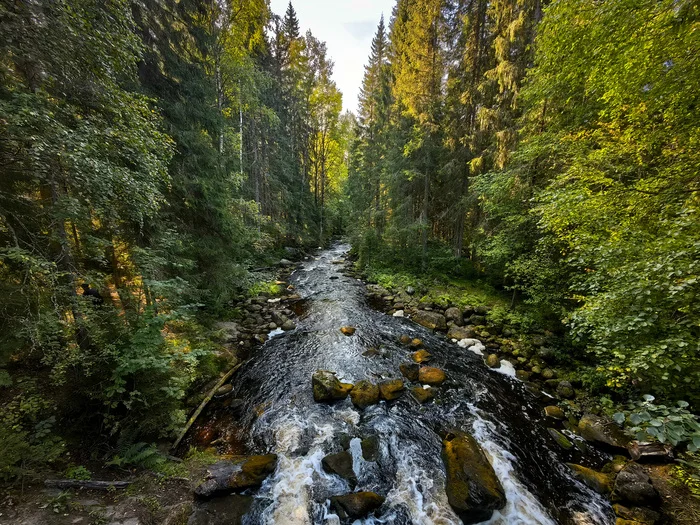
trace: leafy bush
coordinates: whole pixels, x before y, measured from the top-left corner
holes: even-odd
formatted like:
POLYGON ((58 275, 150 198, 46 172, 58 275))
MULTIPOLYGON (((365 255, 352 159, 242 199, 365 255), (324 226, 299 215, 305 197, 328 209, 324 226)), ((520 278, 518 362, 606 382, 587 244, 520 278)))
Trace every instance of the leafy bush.
POLYGON ((669 443, 673 445, 686 444, 689 451, 694 452, 700 450, 700 424, 695 415, 687 410, 689 404, 684 401, 678 401, 677 406, 657 405, 653 404, 654 396, 644 395, 643 400, 629 403, 627 412, 616 412, 613 417, 618 424, 624 424, 629 432, 633 433, 638 441, 658 441, 662 443, 669 443))

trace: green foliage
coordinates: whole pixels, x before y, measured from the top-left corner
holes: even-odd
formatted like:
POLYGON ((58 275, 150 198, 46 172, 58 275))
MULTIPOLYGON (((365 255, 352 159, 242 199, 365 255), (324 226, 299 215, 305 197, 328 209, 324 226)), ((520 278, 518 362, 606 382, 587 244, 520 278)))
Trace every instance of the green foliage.
POLYGON ((116 455, 105 464, 109 466, 124 467, 138 467, 157 470, 168 461, 161 455, 155 445, 142 442, 132 444, 128 444, 116 455))
POLYGON ((86 481, 92 479, 92 473, 85 467, 81 465, 71 467, 67 470, 65 474, 66 478, 74 480, 82 480, 86 481))
POLYGON ((674 446, 685 444, 689 452, 697 452, 700 448, 700 424, 696 416, 687 410, 689 404, 684 401, 678 401, 676 406, 658 405, 653 403, 655 399, 652 395, 645 395, 643 400, 629 403, 627 412, 616 412, 612 418, 619 424, 625 424, 627 430, 634 435, 640 441, 658 441, 662 443, 669 443, 674 446))

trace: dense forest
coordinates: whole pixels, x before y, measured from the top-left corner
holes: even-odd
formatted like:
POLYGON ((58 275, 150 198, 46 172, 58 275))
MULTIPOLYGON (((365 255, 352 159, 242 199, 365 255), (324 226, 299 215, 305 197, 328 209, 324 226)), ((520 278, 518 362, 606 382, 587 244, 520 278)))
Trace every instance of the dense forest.
POLYGON ((591 393, 620 404, 648 393, 696 411, 700 398, 700 7, 694 0, 401 0, 376 29, 365 71, 357 115, 344 112, 326 44, 302 29, 292 3, 281 17, 271 12, 267 0, 3 0, 0 4, 0 440, 0 477, 10 480, 60 457, 75 434, 115 446, 176 437, 192 407, 185 402, 235 361, 211 336, 213 322, 235 317, 237 303, 274 287, 276 264, 342 237, 350 240, 357 272, 405 272, 424 280, 465 279, 491 290, 510 306, 498 314, 516 330, 557 332, 572 370, 591 393))

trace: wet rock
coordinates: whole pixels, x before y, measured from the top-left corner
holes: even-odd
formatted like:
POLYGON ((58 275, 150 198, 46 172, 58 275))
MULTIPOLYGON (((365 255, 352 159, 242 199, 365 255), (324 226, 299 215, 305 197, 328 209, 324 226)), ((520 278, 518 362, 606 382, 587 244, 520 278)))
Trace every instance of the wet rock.
MULTIPOLYGON (((199 504, 187 521, 187 525, 242 525, 244 516, 248 513, 254 501, 253 496, 231 495, 230 496, 219 498, 199 504)), ((181 521, 172 523, 174 525, 180 525, 184 522, 181 521)))
POLYGON ((516 370, 516 378, 526 382, 530 380, 531 373, 527 371, 523 370, 516 370))
POLYGON ((356 328, 352 326, 344 326, 340 328, 340 330, 343 334, 347 336, 351 336, 355 334, 356 330, 356 328))
POLYGON ((411 337, 407 335, 404 334, 399 337, 399 342, 404 345, 409 345, 411 342, 411 337))
POLYGON ((271 314, 271 318, 273 322, 279 326, 283 325, 284 323, 288 321, 288 318, 284 315, 279 312, 275 311, 274 310, 271 314))
POLYGON ((459 341, 465 339, 471 339, 475 337, 476 333, 472 327, 467 327, 451 326, 448 332, 447 337, 451 339, 455 339, 459 341))
POLYGON ((369 406, 377 404, 380 398, 380 391, 378 386, 366 380, 361 380, 356 383, 350 392, 351 402, 358 408, 363 409, 369 406))
POLYGON ((421 383, 431 385, 440 385, 445 381, 446 377, 445 372, 437 368, 425 366, 421 366, 419 370, 418 381, 421 383))
POLYGON ((496 368, 500 367, 500 360, 498 355, 496 354, 489 354, 486 358, 485 363, 488 367, 492 368, 496 368))
POLYGON ((217 495, 259 487, 268 476, 275 471, 277 460, 277 455, 273 454, 258 456, 250 456, 239 462, 220 461, 209 467, 206 478, 195 490, 195 495, 200 498, 210 498, 217 495))
POLYGON ((458 308, 452 307, 445 310, 445 317, 448 322, 451 321, 457 326, 463 326, 463 319, 462 312, 458 308))
POLYGON ((369 436, 361 441, 361 447, 363 459, 370 462, 374 462, 378 460, 380 456, 379 445, 380 444, 378 436, 369 436))
POLYGON ((362 353, 363 356, 368 357, 380 356, 383 355, 381 351, 374 347, 372 347, 362 353))
POLYGON ((574 446, 568 438, 563 434, 557 430, 553 428, 548 428, 548 432, 561 448, 565 450, 570 450, 574 446))
POLYGON ((416 386, 411 389, 411 393, 416 399, 419 403, 423 404, 434 399, 435 397, 435 392, 433 388, 425 388, 420 386, 416 386))
POLYGON ((413 317, 413 321, 431 330, 447 330, 447 326, 445 316, 439 313, 422 310, 418 310, 413 317))
POLYGON ((422 340, 418 338, 415 338, 410 341, 410 346, 414 348, 418 348, 424 345, 422 340))
POLYGON ((346 398, 353 387, 351 384, 341 383, 333 372, 320 370, 312 375, 312 384, 314 399, 317 402, 331 402, 341 400, 346 398))
POLYGON ((379 384, 380 398, 387 401, 391 401, 399 398, 403 394, 404 390, 404 383, 399 379, 395 379, 393 380, 385 381, 379 384))
POLYGON ((420 366, 416 363, 404 363, 399 366, 401 372, 404 377, 410 381, 417 381, 418 379, 420 366))
POLYGON ((556 373, 552 369, 548 368, 545 368, 542 372, 542 377, 543 379, 548 380, 552 379, 556 377, 556 373))
POLYGON ((405 290, 406 294, 407 294, 410 296, 414 295, 415 293, 415 289, 411 286, 407 286, 405 290))
POLYGON ((642 506, 655 507, 659 505, 661 500, 659 494, 652 484, 650 478, 644 470, 638 463, 631 462, 617 475, 612 496, 613 501, 642 506))
POLYGON ((581 419, 578 426, 580 435, 587 441, 606 445, 612 447, 626 449, 629 439, 617 425, 611 420, 603 417, 590 414, 585 414, 581 419))
POLYGON ((564 412, 560 407, 551 405, 553 406, 547 406, 544 410, 546 417, 548 417, 559 420, 565 420, 566 416, 564 412))
POLYGON ((346 450, 338 453, 325 456, 322 460, 323 469, 328 473, 338 475, 346 480, 354 487, 357 483, 357 478, 353 468, 353 461, 352 454, 346 450))
POLYGON ((217 389, 215 393, 216 397, 222 397, 227 395, 230 394, 233 389, 233 385, 229 383, 224 385, 217 389))
POLYGON ((557 395, 565 399, 571 399, 575 397, 575 393, 573 388, 570 382, 566 381, 562 381, 558 383, 556 391, 557 395))
POLYGON ((595 491, 604 495, 609 495, 612 487, 612 481, 611 476, 577 464, 567 463, 572 471, 575 478, 581 481, 595 491))
POLYGON ((432 356, 427 350, 423 349, 413 353, 412 356, 413 361, 417 363, 423 363, 427 362, 431 360, 432 356))
POLYGON ((377 510, 383 505, 385 498, 373 492, 357 492, 340 496, 331 497, 331 505, 335 510, 341 519, 359 519, 367 516, 377 510))
POLYGON ((354 436, 344 432, 338 435, 338 442, 343 449, 344 450, 348 450, 350 447, 351 442, 354 436))
POLYGON ((285 331, 290 331, 296 329, 296 325, 293 321, 289 320, 287 320, 281 325, 281 329, 285 331))
POLYGON ((505 506, 506 502, 505 492, 486 456, 476 440, 471 435, 461 432, 452 432, 447 435, 443 441, 442 448, 442 457, 446 470, 446 490, 448 501, 455 512, 465 524, 479 523, 490 519, 494 511, 501 509, 505 506))
POLYGON ((627 507, 620 504, 613 505, 613 509, 618 519, 619 524, 621 520, 628 524, 630 523, 642 525, 654 525, 662 519, 660 514, 650 509, 637 507, 627 507))

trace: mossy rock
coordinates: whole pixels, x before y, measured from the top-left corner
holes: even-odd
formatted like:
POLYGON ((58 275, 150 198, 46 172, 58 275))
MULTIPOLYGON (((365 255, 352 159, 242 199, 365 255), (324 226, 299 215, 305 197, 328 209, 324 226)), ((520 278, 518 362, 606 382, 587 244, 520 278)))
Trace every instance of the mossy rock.
POLYGON ((353 384, 341 383, 333 372, 320 370, 312 375, 312 385, 314 400, 317 402, 332 402, 341 400, 346 398, 353 387, 353 384))
POLYGON ((350 397, 353 404, 358 408, 363 409, 378 403, 380 399, 380 390, 378 386, 366 380, 361 380, 356 383, 350 392, 350 397))
POLYGON ((411 392, 418 402, 422 404, 432 400, 435 398, 435 392, 433 388, 425 388, 421 386, 416 386, 411 389, 411 392))
POLYGON ((395 379, 393 380, 385 381, 379 384, 380 398, 387 401, 391 401, 399 398, 403 394, 405 389, 403 381, 399 379, 395 379))
POLYGON ((437 368, 425 366, 421 366, 419 370, 419 374, 418 379, 420 383, 431 385, 440 385, 446 380, 446 376, 445 372, 437 368))
POLYGON ((401 372, 404 377, 410 381, 417 381, 419 376, 419 372, 420 366, 416 363, 404 363, 399 366, 401 372))
POLYGON ((365 517, 374 512, 383 505, 385 498, 373 492, 356 492, 354 493, 331 497, 331 505, 335 510, 341 519, 360 519, 365 517))
POLYGON ((553 428, 548 428, 548 432, 561 448, 565 450, 570 450, 574 446, 570 440, 563 434, 557 430, 553 428))
POLYGON ((575 478, 581 481, 595 491, 604 495, 610 495, 612 488, 612 476, 580 465, 568 463, 567 464, 572 471, 575 478))

